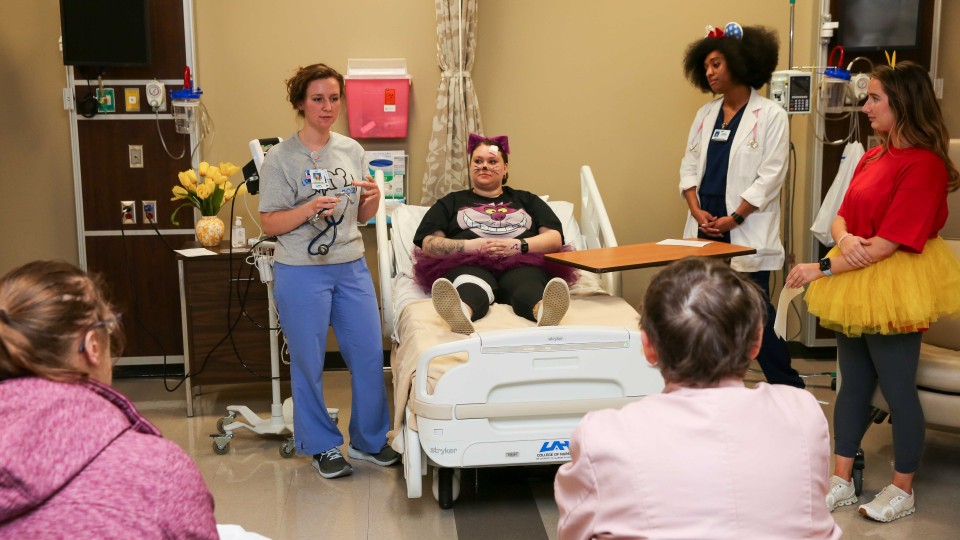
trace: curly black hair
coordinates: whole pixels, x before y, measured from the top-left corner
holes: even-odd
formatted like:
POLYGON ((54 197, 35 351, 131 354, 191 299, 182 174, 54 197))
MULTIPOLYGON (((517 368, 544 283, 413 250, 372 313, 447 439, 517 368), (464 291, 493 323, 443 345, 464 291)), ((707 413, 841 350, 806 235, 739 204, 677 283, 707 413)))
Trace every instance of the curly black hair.
POLYGON ((768 82, 777 66, 779 50, 779 39, 775 31, 762 26, 748 26, 743 28, 743 39, 728 37, 719 38, 707 37, 695 41, 688 46, 683 62, 685 75, 695 86, 705 92, 711 91, 706 75, 704 63, 708 55, 714 51, 719 51, 724 55, 731 78, 734 82, 758 89, 768 82))

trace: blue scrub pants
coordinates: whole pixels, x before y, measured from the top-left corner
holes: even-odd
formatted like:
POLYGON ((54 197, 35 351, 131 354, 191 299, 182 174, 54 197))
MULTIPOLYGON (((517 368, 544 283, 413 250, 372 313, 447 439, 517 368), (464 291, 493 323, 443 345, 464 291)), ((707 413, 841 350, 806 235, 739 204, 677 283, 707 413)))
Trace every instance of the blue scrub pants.
POLYGON ((349 430, 351 443, 355 448, 372 453, 379 453, 385 444, 389 423, 389 415, 383 376, 383 356, 378 305, 371 277, 364 258, 352 262, 339 264, 298 266, 275 264, 274 271, 275 280, 274 293, 281 324, 291 356, 291 383, 294 402, 294 434, 296 447, 301 454, 315 455, 344 444, 343 436, 327 413, 323 395, 322 380, 328 327, 332 325, 344 360, 351 374, 352 403, 349 430))

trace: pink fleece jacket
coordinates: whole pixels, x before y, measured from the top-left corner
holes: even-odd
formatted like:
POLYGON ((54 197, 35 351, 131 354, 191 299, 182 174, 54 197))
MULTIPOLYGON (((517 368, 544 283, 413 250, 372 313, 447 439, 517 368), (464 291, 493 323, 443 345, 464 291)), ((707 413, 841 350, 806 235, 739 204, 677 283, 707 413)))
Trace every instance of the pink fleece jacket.
POLYGON ((193 461, 175 444, 162 438, 158 430, 137 412, 126 398, 108 386, 91 381, 71 384, 30 377, 0 381, 0 521, 0 538, 206 538, 217 539, 213 499, 193 461))

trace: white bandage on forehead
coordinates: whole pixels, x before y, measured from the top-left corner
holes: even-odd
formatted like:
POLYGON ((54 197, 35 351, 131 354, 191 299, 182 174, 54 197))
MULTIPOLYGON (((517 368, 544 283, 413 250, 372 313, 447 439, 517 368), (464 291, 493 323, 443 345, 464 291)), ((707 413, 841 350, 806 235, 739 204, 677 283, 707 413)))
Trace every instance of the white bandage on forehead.
POLYGON ((491 145, 486 148, 488 148, 488 152, 492 155, 497 155, 499 151, 499 147, 495 145, 491 145))
POLYGON ((469 284, 474 284, 482 288, 487 293, 489 304, 493 304, 495 298, 492 290, 489 284, 482 279, 476 276, 466 274, 462 274, 454 279, 452 282, 455 288, 461 285, 471 283, 469 284))

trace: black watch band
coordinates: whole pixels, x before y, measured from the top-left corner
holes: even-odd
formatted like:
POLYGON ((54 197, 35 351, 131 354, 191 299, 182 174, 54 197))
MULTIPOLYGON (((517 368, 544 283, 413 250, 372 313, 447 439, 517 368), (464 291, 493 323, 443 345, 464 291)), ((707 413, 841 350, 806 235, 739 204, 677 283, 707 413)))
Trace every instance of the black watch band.
POLYGON ((744 221, 745 218, 736 212, 732 212, 731 215, 732 219, 734 220, 737 225, 741 225, 744 221))
POLYGON ((831 262, 830 258, 824 258, 820 259, 819 264, 819 268, 824 275, 830 277, 833 275, 831 269, 831 262))
POLYGON ((520 238, 522 239, 519 239, 520 243, 520 252, 523 253, 528 253, 529 249, 529 246, 525 239, 520 238))

